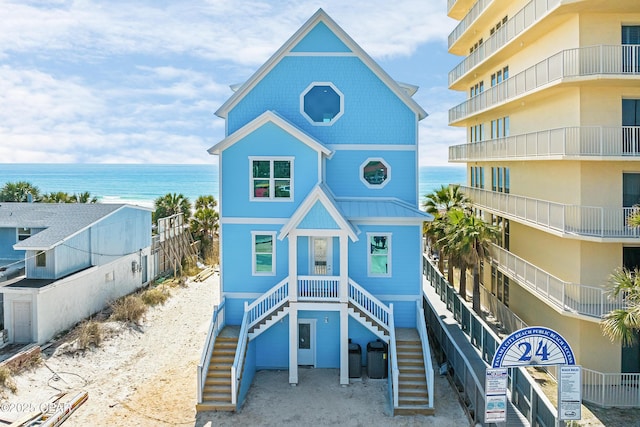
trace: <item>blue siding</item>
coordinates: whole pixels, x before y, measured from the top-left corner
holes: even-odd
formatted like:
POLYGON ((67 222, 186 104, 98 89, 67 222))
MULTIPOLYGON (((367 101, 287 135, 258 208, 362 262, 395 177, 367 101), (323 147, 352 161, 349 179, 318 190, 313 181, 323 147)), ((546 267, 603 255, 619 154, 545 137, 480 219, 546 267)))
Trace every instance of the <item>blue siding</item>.
POLYGON ((383 301, 386 305, 393 304, 394 308, 394 320, 396 328, 416 328, 416 301, 383 301))
POLYGON ((231 134, 267 110, 274 110, 307 133, 326 144, 417 144, 416 114, 399 98, 357 57, 344 57, 322 56, 320 57, 286 57, 279 63, 229 112, 227 121, 228 131, 231 134), (332 126, 313 126, 300 112, 300 96, 312 82, 332 82, 344 96, 344 114, 332 126))
POLYGON ((13 245, 17 243, 17 233, 16 228, 0 228, 0 259, 10 259, 15 260, 20 259, 24 256, 24 251, 13 251, 13 245))
POLYGON ((361 350, 362 354, 362 366, 367 366, 367 345, 368 343, 377 339, 377 336, 370 331, 350 316, 349 317, 349 323, 348 321, 349 332, 348 336, 352 343, 360 345, 361 350))
POLYGON ((223 238, 221 250, 224 254, 222 265, 224 272, 230 273, 222 276, 223 281, 222 286, 223 292, 241 292, 262 293, 267 291, 283 279, 288 276, 288 239, 281 240, 277 239, 277 234, 281 226, 256 224, 255 225, 223 224, 221 229, 224 236, 233 236, 233 238, 223 238), (252 276, 252 231, 271 231, 276 232, 275 247, 276 268, 275 275, 262 275, 252 276))
POLYGON ((318 153, 314 150, 277 126, 272 123, 267 123, 224 151, 221 157, 223 176, 221 184, 224 203, 221 203, 223 217, 271 217, 286 218, 292 215, 294 211, 318 182, 318 153), (250 156, 294 156, 293 173, 293 201, 280 200, 271 202, 265 201, 250 201, 251 189, 251 173, 250 156))
POLYGON ((245 301, 251 302, 252 300, 245 299, 241 298, 233 298, 227 297, 225 304, 225 322, 227 325, 234 326, 241 325, 242 323, 244 312, 244 305, 245 301))
POLYGON ((282 321, 275 324, 255 339, 256 345, 256 365, 257 369, 286 369, 289 364, 289 358, 288 354, 289 348, 288 340, 289 324, 289 316, 286 316, 282 321))
POLYGON ((421 226, 371 226, 359 225, 361 232, 358 242, 349 242, 349 276, 374 295, 386 294, 405 295, 421 295, 421 272, 419 267, 421 260, 421 226), (367 232, 391 233, 391 277, 369 277, 367 270, 368 245, 367 232))
POLYGON ((309 244, 310 239, 307 237, 298 237, 297 246, 297 271, 299 275, 310 275, 310 263, 309 258, 310 242, 309 244))
POLYGON ((320 22, 299 42, 290 50, 293 52, 352 52, 324 23, 320 22))
POLYGON ((314 205, 303 219, 297 227, 301 229, 332 229, 336 230, 340 228, 333 218, 329 213, 322 203, 318 201, 314 205))
POLYGON ((256 372, 256 365, 255 361, 256 357, 256 346, 254 341, 250 341, 247 347, 246 355, 244 365, 244 372, 242 373, 242 377, 237 404, 237 409, 239 409, 243 404, 246 398, 246 396, 249 390, 256 372))
POLYGON ((331 159, 326 161, 326 183, 337 197, 351 196, 356 197, 395 197, 413 205, 417 205, 417 184, 415 168, 417 152, 413 151, 356 151, 338 150, 331 159), (362 172, 360 166, 369 158, 382 158, 390 169, 390 180, 381 188, 368 188, 361 179, 362 172))
POLYGON ((62 244, 54 248, 56 264, 55 265, 55 278, 60 278, 75 272, 91 266, 91 242, 89 229, 84 231, 68 240, 62 244))

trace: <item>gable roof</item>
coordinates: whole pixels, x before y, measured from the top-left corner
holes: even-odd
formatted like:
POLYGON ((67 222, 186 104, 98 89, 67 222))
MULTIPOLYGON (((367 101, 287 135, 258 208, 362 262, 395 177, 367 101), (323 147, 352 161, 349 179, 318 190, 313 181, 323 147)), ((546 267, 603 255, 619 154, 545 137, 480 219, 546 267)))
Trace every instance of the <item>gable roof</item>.
POLYGON ((207 150, 211 154, 219 154, 226 149, 261 127, 268 123, 273 123, 281 129, 307 145, 313 149, 327 156, 331 156, 333 152, 323 144, 306 133, 291 123, 275 112, 270 110, 265 112, 238 130, 207 150))
POLYGON ((349 221, 399 221, 409 223, 420 223, 424 221, 433 221, 433 216, 401 200, 393 198, 385 199, 378 198, 374 199, 370 198, 339 198, 336 203, 349 221))
POLYGON ((13 246, 15 250, 47 250, 76 235, 102 219, 126 207, 144 210, 152 210, 146 208, 121 204, 48 203, 25 203, 3 202, 0 206, 0 228, 30 228, 43 230, 22 241, 18 242, 13 246))
POLYGON ((305 221, 309 213, 316 209, 318 202, 322 205, 333 221, 331 228, 336 229, 335 225, 342 230, 346 230, 349 237, 352 241, 358 241, 357 235, 358 231, 349 222, 340 210, 338 206, 328 190, 323 184, 319 184, 313 189, 290 218, 281 229, 278 237, 281 241, 292 231, 305 221))
POLYGON ((420 120, 428 115, 410 95, 417 87, 405 84, 401 85, 394 80, 331 18, 320 8, 291 38, 274 53, 270 59, 266 62, 244 83, 232 95, 215 113, 219 117, 226 118, 229 111, 249 92, 291 51, 321 22, 337 36, 339 40, 368 66, 375 75, 389 87, 411 110, 415 112, 420 120))

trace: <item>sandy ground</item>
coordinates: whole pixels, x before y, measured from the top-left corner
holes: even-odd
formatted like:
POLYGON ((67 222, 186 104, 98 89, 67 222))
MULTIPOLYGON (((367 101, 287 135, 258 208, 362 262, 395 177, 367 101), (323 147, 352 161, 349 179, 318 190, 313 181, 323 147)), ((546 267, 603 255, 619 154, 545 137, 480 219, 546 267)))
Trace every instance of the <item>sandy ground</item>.
POLYGON ((150 309, 141 327, 127 327, 117 324, 109 324, 115 329, 99 348, 73 355, 61 353, 62 344, 44 353, 44 365, 15 377, 18 392, 0 401, 0 421, 12 421, 46 402, 60 390, 72 393, 82 390, 88 391, 89 399, 65 422, 65 426, 255 426, 320 426, 337 425, 351 426, 402 425, 460 426, 469 424, 456 396, 445 377, 436 377, 436 416, 389 416, 386 380, 360 380, 347 387, 339 386, 338 370, 300 369, 300 384, 296 387, 289 386, 287 371, 263 371, 257 373, 245 404, 239 413, 206 412, 196 415, 196 371, 214 305, 218 298, 218 278, 216 274, 203 282, 189 282, 186 287, 173 289, 171 298, 164 305, 150 309))

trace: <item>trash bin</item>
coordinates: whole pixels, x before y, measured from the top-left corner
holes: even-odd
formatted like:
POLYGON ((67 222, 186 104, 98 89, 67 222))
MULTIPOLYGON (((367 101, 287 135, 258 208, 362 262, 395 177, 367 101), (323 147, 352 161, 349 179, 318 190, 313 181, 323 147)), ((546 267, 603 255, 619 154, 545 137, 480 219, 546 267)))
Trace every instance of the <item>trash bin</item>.
POLYGON ((349 339, 349 378, 360 378, 362 375, 362 354, 361 346, 356 343, 352 343, 349 339))
POLYGON ((378 339, 378 340, 367 343, 367 374, 369 378, 376 379, 387 378, 388 374, 387 345, 386 343, 378 339))

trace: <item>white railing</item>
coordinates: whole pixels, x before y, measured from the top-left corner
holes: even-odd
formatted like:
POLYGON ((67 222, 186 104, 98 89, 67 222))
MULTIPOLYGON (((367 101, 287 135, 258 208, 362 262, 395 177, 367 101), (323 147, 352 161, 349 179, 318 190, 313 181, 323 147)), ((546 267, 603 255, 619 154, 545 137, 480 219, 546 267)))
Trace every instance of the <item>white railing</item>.
POLYGON ((248 328, 251 328, 273 312, 273 310, 289 300, 289 295, 288 276, 246 307, 245 309, 248 314, 248 328))
POLYGON ((199 364, 197 374, 198 389, 197 391, 198 403, 202 403, 203 399, 203 391, 206 377, 216 339, 219 333, 225 327, 225 298, 223 297, 219 305, 213 307, 214 309, 212 318, 199 364))
POLYGON ((298 301, 312 300, 316 301, 320 300, 327 301, 339 301, 340 281, 338 276, 298 276, 298 301))
POLYGON ((389 308, 384 304, 351 279, 349 279, 349 301, 373 319, 387 330, 390 331, 390 321, 392 321, 392 316, 389 308))
POLYGON ((456 106, 449 110, 449 120, 450 124, 493 106, 523 96, 527 93, 548 84, 565 78, 598 75, 633 75, 640 76, 640 45, 599 45, 586 47, 564 50, 511 77, 456 106))
POLYGON ((524 328, 528 325, 506 306, 500 300, 481 284, 480 288, 481 296, 481 306, 495 318, 502 326, 502 332, 505 336, 511 333, 524 328))
POLYGON ((622 126, 612 127, 594 126, 592 127, 567 127, 511 136, 503 138, 467 144, 456 145, 449 147, 449 161, 475 161, 488 159, 497 160, 513 160, 531 158, 574 157, 598 158, 603 157, 633 157, 640 156, 640 126, 622 126))
POLYGON ((245 310, 238 338, 238 344, 237 346, 233 364, 231 368, 231 402, 233 405, 237 405, 237 399, 241 381, 245 357, 246 349, 248 341, 249 317, 250 312, 248 308, 248 303, 245 301, 245 310))
POLYGON ((560 4, 561 0, 532 0, 522 9, 511 18, 499 29, 452 70, 449 74, 449 84, 450 86, 475 67, 508 43, 521 33, 528 28, 554 8, 560 4))
POLYGON ((622 208, 569 205, 499 192, 464 186, 460 186, 461 190, 473 200, 474 205, 515 220, 569 235, 600 238, 636 238, 640 236, 640 232, 637 228, 628 226, 625 222, 629 216, 638 213, 639 208, 622 208))
POLYGON ((603 288, 572 283, 564 281, 554 276, 495 244, 492 247, 492 263, 496 265, 498 269, 511 278, 515 280, 522 286, 528 289, 548 303, 560 310, 579 314, 599 319, 605 314, 615 309, 624 307, 622 296, 611 300, 608 290, 603 288))
POLYGON ((429 400, 428 404, 429 408, 434 408, 433 395, 435 394, 434 385, 434 371, 431 354, 425 319, 425 313, 420 301, 416 301, 416 323, 419 335, 421 339, 426 378, 428 391, 429 400))
POLYGON ((389 344, 388 344, 390 356, 392 382, 393 398, 393 408, 397 408, 399 405, 399 370, 397 356, 395 329, 393 314, 393 304, 390 304, 389 309, 390 313, 389 324, 389 344))
POLYGON ((447 0, 447 11, 450 11, 454 5, 458 0, 447 0))
POLYGON ((486 8, 488 4, 494 0, 478 0, 472 7, 467 14, 459 23, 456 27, 448 37, 448 47, 450 48, 462 35, 486 8))
POLYGON ((582 396, 583 400, 589 402, 605 407, 640 407, 640 373, 602 373, 582 367, 582 396))

